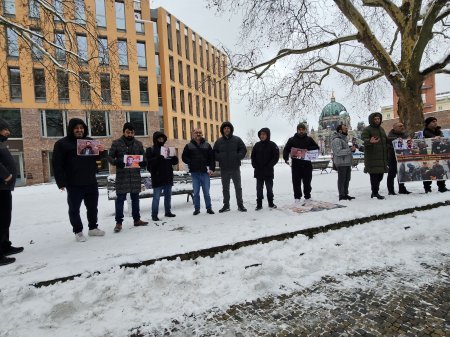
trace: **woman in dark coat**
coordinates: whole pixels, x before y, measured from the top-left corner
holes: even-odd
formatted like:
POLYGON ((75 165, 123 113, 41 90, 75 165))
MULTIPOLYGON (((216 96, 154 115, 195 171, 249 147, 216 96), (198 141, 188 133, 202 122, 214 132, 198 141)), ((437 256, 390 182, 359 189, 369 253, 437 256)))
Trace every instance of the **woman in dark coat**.
POLYGON ((274 168, 279 159, 279 148, 274 142, 270 141, 270 128, 262 128, 258 133, 259 141, 254 145, 251 156, 251 162, 254 169, 254 177, 256 178, 257 202, 256 210, 262 210, 263 191, 264 183, 266 186, 268 203, 270 208, 274 208, 278 207, 273 202, 274 197, 273 190, 274 168))
POLYGON ((171 197, 173 182, 173 165, 177 165, 179 161, 176 156, 168 156, 166 159, 161 153, 161 149, 167 140, 167 136, 158 131, 153 134, 153 140, 154 146, 146 149, 146 156, 148 170, 151 174, 153 192, 152 211, 152 221, 159 221, 158 215, 159 201, 162 191, 164 194, 164 200, 165 216, 170 217, 176 217, 171 211, 171 197))

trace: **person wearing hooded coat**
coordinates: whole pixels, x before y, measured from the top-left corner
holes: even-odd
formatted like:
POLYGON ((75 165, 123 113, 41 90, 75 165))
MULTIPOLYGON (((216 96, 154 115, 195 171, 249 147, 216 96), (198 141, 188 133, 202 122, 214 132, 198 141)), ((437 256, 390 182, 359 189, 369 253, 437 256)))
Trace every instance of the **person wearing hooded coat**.
POLYGON ((368 118, 369 124, 362 132, 361 137, 364 143, 364 163, 365 165, 364 172, 370 174, 371 190, 371 198, 375 197, 380 200, 384 199, 386 197, 379 195, 379 189, 384 173, 388 172, 387 141, 387 137, 385 132, 381 125, 382 121, 382 117, 381 113, 377 112, 370 114, 368 118))
POLYGON ((153 135, 153 142, 154 146, 146 149, 145 157, 147 161, 147 168, 151 175, 153 192, 152 209, 152 221, 159 221, 158 215, 159 207, 159 201, 162 192, 164 195, 164 199, 165 217, 176 217, 171 211, 171 198, 173 182, 173 165, 177 165, 179 161, 177 156, 170 156, 165 158, 161 154, 161 147, 163 147, 167 140, 167 136, 163 133, 157 130, 153 135))
POLYGON ((240 137, 233 135, 234 129, 233 125, 227 121, 222 123, 220 130, 222 136, 215 143, 213 148, 216 160, 218 161, 221 171, 221 177, 223 193, 223 206, 219 211, 219 213, 230 211, 230 180, 232 180, 235 188, 236 197, 239 211, 244 212, 248 211, 243 204, 240 169, 241 161, 245 157, 247 150, 244 143, 240 137))
MULTIPOLYGON (((115 217, 116 225, 113 232, 119 233, 122 229, 122 224, 124 216, 123 208, 128 192, 130 195, 131 201, 132 215, 134 222, 134 226, 145 226, 149 222, 142 221, 140 215, 139 194, 141 190, 141 181, 140 168, 125 168, 124 155, 140 155, 144 156, 144 148, 142 143, 134 137, 135 131, 134 126, 128 122, 123 125, 123 134, 119 139, 114 140, 109 151, 108 161, 117 168, 116 170, 115 189, 117 197, 115 201, 115 217)), ((144 160, 138 163, 141 168, 146 168, 146 161, 144 160)))
POLYGON ((86 241, 83 231, 83 225, 80 216, 80 207, 83 200, 86 207, 88 224, 89 229, 88 236, 102 236, 106 233, 99 229, 97 224, 98 216, 98 186, 96 178, 97 166, 97 160, 102 157, 106 156, 103 145, 99 144, 99 149, 100 155, 92 156, 87 156, 77 155, 77 139, 93 139, 88 137, 88 127, 82 119, 77 118, 73 118, 68 122, 67 132, 67 136, 57 141, 54 146, 52 162, 56 184, 61 191, 67 190, 67 200, 69 208, 69 218, 77 241, 82 242, 86 241))
MULTIPOLYGON (((394 180, 397 175, 398 171, 397 166, 397 162, 393 142, 399 139, 404 140, 409 138, 407 133, 404 130, 403 123, 399 122, 395 122, 392 129, 387 135, 388 157, 388 165, 387 186, 389 195, 396 195, 394 188, 394 180)), ((398 185, 399 186, 398 193, 401 194, 411 194, 406 188, 404 183, 399 182, 398 185)))
POLYGON ((7 256, 22 252, 25 248, 21 247, 13 247, 11 243, 9 234, 11 222, 12 208, 12 192, 14 189, 17 175, 16 168, 16 164, 14 159, 7 147, 5 143, 10 135, 9 126, 5 120, 0 119, 0 265, 6 265, 15 262, 15 258, 7 256))
POLYGON ((277 208, 273 201, 274 201, 273 187, 274 171, 274 167, 278 162, 280 155, 279 148, 270 138, 271 133, 269 128, 262 128, 258 133, 259 142, 254 145, 251 155, 251 162, 254 169, 254 178, 256 178, 257 205, 255 210, 262 210, 262 201, 264 198, 263 191, 264 183, 266 186, 268 204, 270 208, 277 208))
MULTIPOLYGON (((310 199, 312 189, 311 185, 313 168, 311 161, 296 158, 292 158, 292 164, 291 168, 292 180, 295 202, 301 201, 302 193, 301 185, 303 181, 303 190, 305 199, 310 199)), ((283 151, 283 158, 287 165, 289 163, 289 159, 292 148, 303 149, 311 151, 312 150, 318 150, 319 147, 312 137, 307 136, 307 131, 305 123, 299 123, 297 126, 297 133, 287 141, 283 151)))

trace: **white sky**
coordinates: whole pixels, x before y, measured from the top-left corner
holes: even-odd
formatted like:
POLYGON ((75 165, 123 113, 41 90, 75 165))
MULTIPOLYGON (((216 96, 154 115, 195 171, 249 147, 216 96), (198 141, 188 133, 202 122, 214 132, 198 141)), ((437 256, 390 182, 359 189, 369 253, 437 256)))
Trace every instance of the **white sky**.
MULTIPOLYGON (((207 0, 150 0, 151 8, 163 7, 193 30, 216 46, 224 45, 233 50, 237 42, 241 21, 237 15, 232 17, 227 13, 218 16, 214 9, 207 9, 207 0)), ((287 139, 295 133, 295 128, 299 120, 290 121, 274 112, 271 116, 266 115, 255 117, 247 109, 247 102, 245 98, 241 98, 230 82, 231 120, 235 128, 235 135, 241 136, 245 143, 248 130, 253 129, 257 131, 263 127, 270 127, 272 136, 272 140, 279 144, 285 143, 287 139)), ((391 92, 379 106, 375 106, 368 112, 352 111, 350 104, 346 104, 345 99, 346 92, 341 89, 342 83, 335 83, 331 80, 324 84, 331 95, 334 90, 336 100, 345 106, 350 114, 353 128, 361 119, 367 123, 367 117, 370 112, 379 111, 381 105, 392 105, 392 96, 391 92)), ((437 92, 450 91, 450 75, 445 77, 437 78, 437 92)), ((312 111, 307 118, 310 127, 317 129, 319 116, 321 111, 312 111)), ((323 101, 323 107, 329 102, 329 98, 323 101)))

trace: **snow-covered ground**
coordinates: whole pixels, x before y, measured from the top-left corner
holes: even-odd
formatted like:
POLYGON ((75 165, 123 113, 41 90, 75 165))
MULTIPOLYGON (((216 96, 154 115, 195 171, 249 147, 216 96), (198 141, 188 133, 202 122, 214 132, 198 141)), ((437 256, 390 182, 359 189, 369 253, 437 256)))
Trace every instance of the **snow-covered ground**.
MULTIPOLYGON (((122 233, 114 234, 114 201, 107 201, 106 190, 100 190, 99 226, 107 232, 105 237, 89 237, 86 243, 75 242, 67 216, 66 194, 52 184, 19 188, 13 193, 13 220, 10 237, 15 245, 24 246, 26 251, 16 256, 16 263, 0 268, 0 336, 36 336, 126 336, 132 328, 148 324, 164 326, 165 322, 192 313, 200 313, 212 307, 224 308, 231 304, 279 293, 281 284, 284 292, 308 286, 322 277, 357 270, 388 266, 413 270, 422 262, 433 264, 448 258, 450 251, 450 206, 443 207, 321 234, 310 240, 302 236, 289 240, 248 247, 220 254, 213 258, 200 258, 194 261, 163 261, 151 266, 134 269, 118 269, 118 265, 127 262, 137 262, 302 229, 449 200, 450 193, 438 193, 433 182, 433 194, 423 194, 422 183, 407 184, 407 188, 415 193, 405 196, 386 196, 386 200, 370 199, 369 176, 354 170, 349 192, 356 200, 337 202, 336 173, 324 174, 314 171, 312 199, 343 204, 346 208, 299 214, 287 210, 293 201, 290 168, 284 164, 276 165, 274 191, 277 210, 268 209, 266 202, 262 211, 254 211, 256 194, 252 168, 247 164, 242 167, 243 192, 248 213, 238 213, 233 191, 231 199, 232 210, 226 214, 206 215, 202 202, 202 214, 193 217, 193 203, 187 203, 185 195, 172 197, 172 211, 178 216, 142 227, 132 227, 132 218, 127 218, 122 233), (37 289, 29 284, 84 272, 82 277, 65 283, 37 289), (260 263, 261 267, 244 269, 245 266, 260 263), (102 274, 92 276, 96 270, 102 274)), ((217 211, 221 206, 221 182, 213 179, 211 190, 213 209, 217 211)), ((149 221, 151 199, 142 199, 141 217, 149 221)), ((381 193, 387 195, 384 179, 381 193)), ((161 199, 159 215, 163 215, 163 203, 161 199)))

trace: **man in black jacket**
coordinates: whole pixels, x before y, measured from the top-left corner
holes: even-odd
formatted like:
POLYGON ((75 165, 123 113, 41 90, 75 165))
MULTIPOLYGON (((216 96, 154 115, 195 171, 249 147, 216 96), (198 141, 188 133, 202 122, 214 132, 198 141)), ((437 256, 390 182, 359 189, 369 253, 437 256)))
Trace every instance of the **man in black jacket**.
MULTIPOLYGON (((299 202, 302 196, 301 184, 303 180, 303 190, 305 199, 311 199, 311 192, 312 170, 313 170, 311 161, 303 160, 304 159, 291 158, 292 162, 291 170, 292 174, 292 181, 295 201, 299 202)), ((283 153, 283 158, 288 165, 289 163, 289 159, 292 147, 293 148, 301 149, 310 151, 319 149, 319 147, 315 141, 307 135, 306 125, 303 122, 297 125, 297 133, 289 139, 284 148, 283 153)))
POLYGON ((254 145, 251 155, 251 162, 254 169, 254 177, 256 178, 257 202, 256 210, 262 210, 263 191, 264 183, 266 186, 268 204, 270 208, 277 208, 273 201, 274 199, 273 189, 274 167, 277 163, 280 155, 278 146, 274 142, 270 140, 270 128, 262 128, 258 133, 259 142, 254 145))
POLYGON ((211 203, 210 192, 210 177, 215 170, 215 162, 214 153, 210 144, 202 136, 202 128, 193 129, 193 139, 184 148, 182 155, 183 162, 187 164, 192 177, 194 209, 193 215, 198 215, 200 212, 200 186, 202 189, 206 208, 208 214, 214 214, 211 203))
POLYGON ((67 136, 57 141, 54 146, 53 156, 52 161, 56 183, 58 187, 61 191, 67 191, 67 200, 69 208, 69 218, 75 234, 76 241, 81 242, 87 241, 83 233, 83 225, 80 216, 80 207, 83 200, 86 207, 89 231, 88 236, 102 236, 106 233, 99 229, 97 224, 98 216, 98 186, 96 178, 97 166, 96 161, 101 157, 106 156, 106 152, 102 144, 97 145, 101 154, 96 156, 89 156, 77 155, 77 139, 93 139, 88 137, 87 138, 88 130, 87 126, 83 120, 78 118, 73 118, 68 122, 67 132, 67 136))
MULTIPOLYGON (((397 163, 393 141, 407 139, 409 137, 405 131, 404 126, 402 122, 395 122, 392 129, 387 136, 388 161, 388 165, 387 186, 389 195, 396 195, 394 187, 394 181, 396 176, 398 172, 397 167, 397 163)), ((411 194, 406 188, 404 183, 398 183, 399 188, 398 193, 401 194, 411 194)))
POLYGON ((19 253, 23 251, 23 247, 13 247, 9 239, 9 231, 11 222, 12 206, 12 192, 14 188, 17 174, 16 169, 16 165, 14 159, 6 146, 5 142, 10 134, 9 127, 6 121, 0 118, 0 265, 6 265, 15 262, 15 258, 9 257, 7 256, 19 253))
POLYGON ((179 163, 177 156, 168 156, 166 159, 161 153, 161 149, 167 140, 167 136, 163 132, 156 131, 153 135, 153 140, 154 146, 146 149, 146 157, 148 170, 151 174, 153 192, 152 209, 152 221, 159 221, 158 215, 159 207, 159 202, 161 193, 164 193, 164 199, 165 217, 175 217, 176 215, 171 212, 171 198, 173 182, 173 165, 177 165, 179 163))
MULTIPOLYGON (((431 138, 442 137, 443 135, 440 127, 437 123, 437 119, 434 117, 430 117, 426 118, 424 123, 425 127, 423 131, 423 137, 426 138, 431 138)), ((449 190, 446 187, 445 180, 437 180, 438 191, 441 192, 445 192, 449 190)), ((426 193, 432 192, 431 187, 432 181, 424 181, 423 184, 425 192, 426 193)))
POLYGON ((245 157, 247 150, 241 138, 233 135, 234 129, 233 125, 229 122, 223 122, 220 128, 220 131, 222 135, 214 144, 214 154, 216 159, 219 163, 221 170, 221 177, 223 192, 223 206, 219 211, 219 213, 230 211, 230 180, 232 180, 235 188, 236 197, 239 211, 244 212, 248 211, 243 204, 240 169, 241 161, 245 157))

